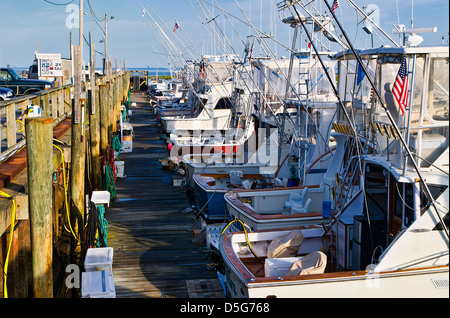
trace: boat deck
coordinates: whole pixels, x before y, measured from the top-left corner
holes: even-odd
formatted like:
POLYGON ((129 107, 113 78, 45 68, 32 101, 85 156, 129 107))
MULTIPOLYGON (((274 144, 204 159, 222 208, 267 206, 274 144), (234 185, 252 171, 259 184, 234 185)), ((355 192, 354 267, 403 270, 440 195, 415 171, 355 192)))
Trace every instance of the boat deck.
POLYGON ((202 251, 202 247, 191 242, 193 235, 191 228, 194 222, 192 213, 181 212, 191 204, 182 187, 172 185, 172 172, 163 170, 159 159, 168 157, 168 151, 160 136, 155 116, 142 93, 135 93, 130 100, 136 103, 136 107, 130 107, 133 113, 130 122, 134 130, 133 151, 129 153, 121 153, 117 160, 125 162, 125 179, 118 178, 116 186, 117 197, 106 211, 106 218, 109 224, 108 245, 114 248, 113 271, 117 298, 128 297, 175 298, 212 297, 222 297, 223 293, 215 271, 208 271, 207 266, 210 261, 202 251))

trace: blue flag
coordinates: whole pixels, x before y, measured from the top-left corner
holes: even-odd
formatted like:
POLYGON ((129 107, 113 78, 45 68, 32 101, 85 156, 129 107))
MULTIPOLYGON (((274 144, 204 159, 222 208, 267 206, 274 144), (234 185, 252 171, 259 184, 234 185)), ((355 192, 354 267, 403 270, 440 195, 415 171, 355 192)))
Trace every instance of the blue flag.
POLYGON ((360 85, 360 84, 364 78, 365 77, 365 73, 362 67, 361 68, 361 64, 358 63, 357 78, 357 83, 355 84, 359 85, 360 85))

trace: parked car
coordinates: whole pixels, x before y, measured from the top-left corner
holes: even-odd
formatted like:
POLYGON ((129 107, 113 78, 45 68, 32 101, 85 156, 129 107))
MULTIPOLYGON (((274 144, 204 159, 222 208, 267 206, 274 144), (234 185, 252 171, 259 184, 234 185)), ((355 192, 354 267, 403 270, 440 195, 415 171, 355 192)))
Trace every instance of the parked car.
POLYGON ((36 92, 54 87, 53 83, 48 81, 33 79, 25 79, 20 76, 17 72, 12 69, 8 68, 0 68, 0 87, 8 88, 13 90, 15 95, 22 95, 36 92))
POLYGON ((8 88, 0 87, 0 101, 3 101, 14 97, 14 91, 8 88))

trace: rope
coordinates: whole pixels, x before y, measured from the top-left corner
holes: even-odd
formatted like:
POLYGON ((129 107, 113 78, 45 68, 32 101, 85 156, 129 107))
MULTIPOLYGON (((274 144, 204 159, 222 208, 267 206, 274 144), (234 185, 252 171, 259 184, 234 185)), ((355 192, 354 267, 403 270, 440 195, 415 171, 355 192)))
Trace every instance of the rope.
POLYGON ((115 135, 112 143, 112 148, 117 152, 118 152, 117 156, 115 157, 116 159, 119 155, 122 147, 121 145, 121 142, 118 136, 119 135, 115 135))
POLYGON ((108 223, 104 216, 105 214, 105 209, 103 205, 98 205, 97 204, 96 209, 98 212, 98 226, 99 236, 98 234, 99 239, 97 241, 97 246, 100 247, 105 246, 103 247, 108 247, 107 240, 108 227, 108 223), (101 241, 103 241, 103 244, 101 244, 101 241))
POLYGON ((116 171, 114 161, 114 150, 111 148, 109 148, 105 156, 103 156, 103 165, 105 168, 105 177, 103 181, 103 189, 111 193, 111 198, 114 199, 116 198, 116 188, 115 184, 116 180, 116 171))
POLYGON ((112 200, 113 199, 117 198, 116 197, 115 175, 113 169, 108 165, 106 165, 105 168, 105 190, 109 192, 110 192, 112 200))
POLYGON ((14 198, 11 196, 2 191, 0 191, 0 195, 2 195, 11 200, 13 204, 11 215, 10 226, 11 229, 7 253, 5 263, 3 270, 4 276, 4 298, 8 298, 7 285, 7 277, 9 258, 12 244, 13 236, 13 230, 15 222, 16 216, 16 204, 14 198))
POLYGON ((254 251, 251 245, 249 240, 248 235, 246 228, 246 225, 239 219, 234 219, 226 225, 222 231, 220 236, 222 236, 227 229, 232 223, 237 222, 241 223, 242 226, 244 231, 246 240, 250 250, 253 255, 259 261, 263 263, 265 262, 259 258, 254 251))
POLYGON ((61 161, 63 172, 63 181, 64 197, 66 209, 67 218, 70 230, 73 236, 77 241, 81 242, 81 240, 75 234, 70 221, 70 211, 68 202, 67 191, 67 185, 65 167, 64 158, 64 154, 61 148, 53 144, 53 146, 59 150, 61 154, 61 161))

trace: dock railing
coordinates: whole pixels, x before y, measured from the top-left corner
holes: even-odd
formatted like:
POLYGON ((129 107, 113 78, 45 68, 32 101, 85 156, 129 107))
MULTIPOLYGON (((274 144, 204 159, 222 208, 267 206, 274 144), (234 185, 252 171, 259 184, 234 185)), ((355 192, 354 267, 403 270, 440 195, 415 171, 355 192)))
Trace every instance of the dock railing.
POLYGON ((0 164, 7 159, 25 144, 25 131, 24 127, 26 118, 28 113, 28 107, 33 105, 40 107, 42 116, 52 117, 55 125, 66 118, 71 112, 71 102, 73 94, 73 84, 51 89, 24 96, 14 98, 6 101, 0 102, 0 122, 1 126, 0 133, 1 145, 0 164))
MULTIPOLYGON (((25 119, 27 116, 29 106, 39 106, 41 110, 41 115, 45 117, 52 117, 55 126, 70 115, 72 111, 72 101, 75 87, 71 84, 14 98, 9 100, 0 102, 0 139, 1 143, 0 156, 0 164, 6 160, 18 150, 25 145, 25 119)), ((112 74, 112 81, 125 79, 120 82, 124 88, 118 90, 117 95, 121 95, 118 100, 126 97, 130 83, 129 79, 130 77, 129 73, 116 72, 112 74)), ((106 75, 95 79, 95 84, 97 92, 99 86, 106 84, 106 75)), ((87 89, 91 87, 91 82, 86 82, 87 89)))

